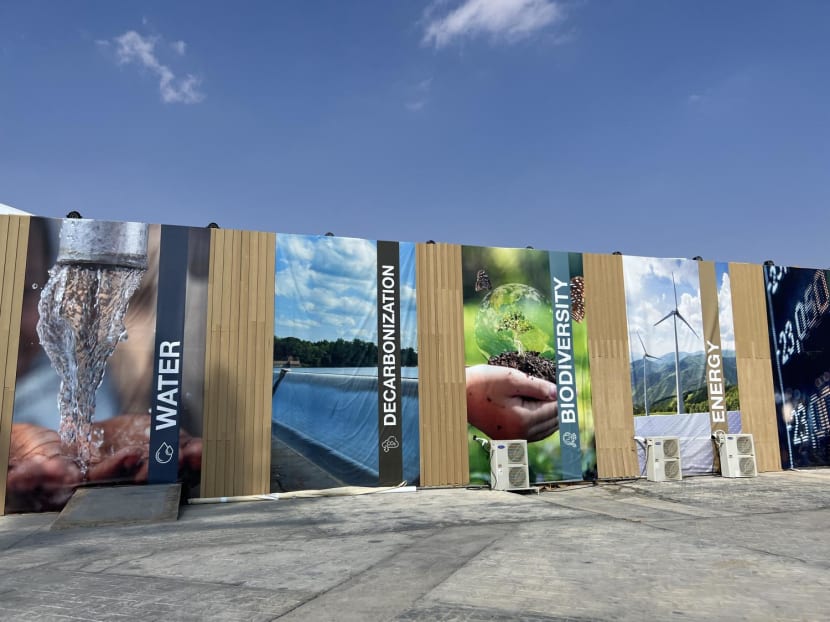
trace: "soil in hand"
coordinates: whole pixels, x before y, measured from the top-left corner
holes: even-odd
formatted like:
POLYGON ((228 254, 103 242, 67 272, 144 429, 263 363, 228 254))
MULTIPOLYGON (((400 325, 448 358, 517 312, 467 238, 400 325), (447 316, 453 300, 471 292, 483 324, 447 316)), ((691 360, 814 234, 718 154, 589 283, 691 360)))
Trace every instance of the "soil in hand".
POLYGON ((554 383, 556 382, 556 365, 552 360, 539 356, 538 352, 529 351, 522 354, 515 352, 508 352, 492 357, 488 360, 488 364, 492 365, 508 367, 521 371, 529 375, 544 379, 554 383))

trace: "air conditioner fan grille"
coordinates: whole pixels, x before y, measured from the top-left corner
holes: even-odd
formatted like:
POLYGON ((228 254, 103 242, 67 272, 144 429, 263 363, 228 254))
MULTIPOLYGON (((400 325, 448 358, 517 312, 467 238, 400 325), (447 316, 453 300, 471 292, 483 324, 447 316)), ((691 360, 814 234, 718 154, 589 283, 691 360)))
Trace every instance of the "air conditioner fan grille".
POLYGON ((524 488, 528 486, 527 475, 527 468, 523 467, 510 467, 508 476, 510 488, 524 488))
POLYGON ((736 445, 737 453, 742 454, 753 454, 753 444, 752 439, 748 436, 737 436, 736 439, 736 445))
POLYGON ((680 469, 680 462, 676 460, 668 460, 664 462, 664 473, 667 479, 677 479, 681 476, 680 469))

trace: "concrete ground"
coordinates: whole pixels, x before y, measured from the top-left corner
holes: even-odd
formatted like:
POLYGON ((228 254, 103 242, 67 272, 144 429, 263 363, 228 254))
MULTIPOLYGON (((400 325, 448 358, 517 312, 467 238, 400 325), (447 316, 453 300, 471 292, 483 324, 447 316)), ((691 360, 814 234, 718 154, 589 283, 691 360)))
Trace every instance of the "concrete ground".
POLYGON ((754 479, 694 478, 675 483, 628 482, 565 487, 532 495, 466 489, 424 490, 410 493, 304 499, 183 507, 178 521, 151 525, 50 530, 55 514, 0 517, 0 620, 17 620, 395 620, 483 621, 500 620, 826 620, 830 614, 830 470, 766 474, 754 479))

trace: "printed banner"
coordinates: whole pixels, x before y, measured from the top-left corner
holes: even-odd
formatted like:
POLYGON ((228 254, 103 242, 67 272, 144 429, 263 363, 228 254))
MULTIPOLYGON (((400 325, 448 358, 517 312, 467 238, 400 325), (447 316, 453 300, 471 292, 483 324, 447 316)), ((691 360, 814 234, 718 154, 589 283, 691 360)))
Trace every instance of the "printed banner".
POLYGON ((581 254, 551 253, 539 250, 472 247, 462 249, 465 348, 470 471, 471 483, 490 483, 490 453, 478 439, 506 440, 527 439, 530 482, 593 479, 597 475, 587 347, 587 325, 584 309, 584 285, 581 254))
POLYGON ((417 484, 420 470, 418 421, 417 326, 415 303, 415 244, 336 237, 278 234, 276 244, 274 367, 272 431, 272 491, 330 488, 344 485, 417 484))
POLYGON ((176 481, 178 473, 179 406, 182 395, 180 391, 183 371, 184 315, 182 311, 186 305, 186 294, 188 251, 188 230, 183 227, 162 227, 160 245, 160 262, 164 263, 166 269, 159 274, 158 283, 159 294, 157 303, 153 377, 154 383, 151 417, 148 483, 168 483, 176 481))
MULTIPOLYGON (((680 438, 683 474, 712 473, 716 467, 716 457, 711 438, 714 431, 740 432, 740 421, 730 284, 727 264, 681 259, 666 259, 625 256, 623 261, 636 437, 641 438, 653 436, 676 436, 680 438)), ((644 444, 640 441, 639 452, 641 470, 645 468, 644 444)))
POLYGON ((829 270, 765 266, 768 319, 769 323, 777 413, 782 465, 788 468, 811 466, 825 466, 830 464, 830 346, 830 290, 828 286, 829 270))
POLYGON ((76 219, 59 220, 31 218, 11 435, 6 504, 7 512, 60 510, 78 486, 89 484, 147 482, 151 467, 150 430, 170 423, 171 433, 152 452, 167 460, 168 469, 159 481, 185 481, 187 494, 193 494, 200 478, 201 452, 203 361, 187 355, 192 348, 204 351, 209 230, 197 229, 76 219), (184 252, 160 250, 160 240, 171 234, 184 252))

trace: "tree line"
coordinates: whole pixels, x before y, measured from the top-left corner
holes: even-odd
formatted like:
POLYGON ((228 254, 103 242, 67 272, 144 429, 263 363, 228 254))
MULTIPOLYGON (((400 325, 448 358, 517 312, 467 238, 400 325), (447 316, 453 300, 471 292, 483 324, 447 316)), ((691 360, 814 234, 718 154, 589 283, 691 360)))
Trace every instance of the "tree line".
MULTIPOLYGON (((275 336, 274 340, 273 361, 285 361, 298 358, 302 367, 361 367, 378 365, 378 349, 375 343, 355 339, 348 341, 341 339, 334 341, 325 340, 312 342, 293 337, 280 338, 275 336)), ((411 348, 402 348, 400 362, 401 366, 417 366, 418 360, 417 352, 411 348)))

